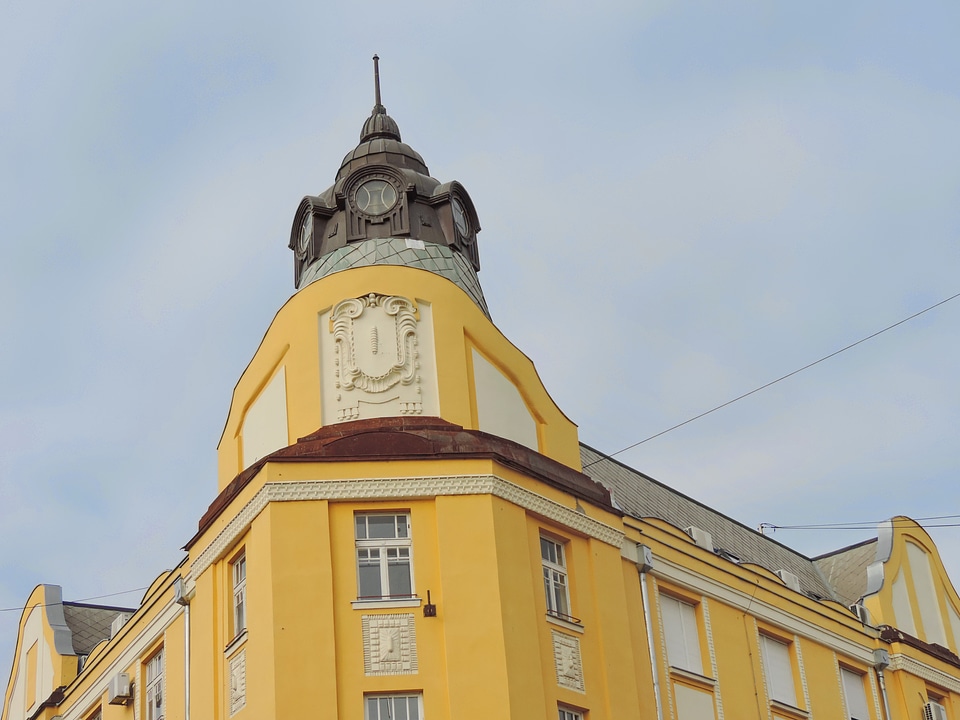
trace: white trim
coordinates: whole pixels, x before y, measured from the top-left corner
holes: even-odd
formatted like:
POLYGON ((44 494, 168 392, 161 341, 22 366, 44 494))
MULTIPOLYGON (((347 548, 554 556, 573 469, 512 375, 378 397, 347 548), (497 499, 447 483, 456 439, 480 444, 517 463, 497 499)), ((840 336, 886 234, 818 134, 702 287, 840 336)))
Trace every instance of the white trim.
POLYGON ((582 634, 584 631, 584 626, 559 617, 548 612, 545 617, 547 621, 571 631, 582 634))
POLYGON ((733 588, 657 555, 652 574, 741 610, 749 610, 749 613, 757 618, 795 634, 814 641, 841 654, 872 666, 873 662, 872 646, 860 645, 827 630, 816 624, 775 606, 769 604, 751 595, 733 588))
MULTIPOLYGON (((63 720, 81 720, 82 716, 106 692, 109 681, 116 673, 124 671, 135 662, 139 663, 144 654, 169 627, 183 611, 183 607, 176 604, 172 601, 161 610, 141 633, 98 675, 99 679, 93 683, 79 696, 70 700, 71 707, 63 713, 63 720)), ((84 670, 74 682, 84 675, 84 670)), ((66 692, 68 698, 70 694, 69 687, 66 692)), ((137 694, 141 692, 138 687, 137 694)))
POLYGON ((228 552, 257 516, 271 502, 323 500, 336 501, 393 500, 458 495, 494 495, 582 534, 620 548, 625 534, 617 529, 495 475, 465 475, 347 480, 319 480, 266 483, 227 524, 193 561, 187 578, 191 583, 228 552))
POLYGON ((913 658, 902 654, 890 654, 890 669, 896 671, 903 671, 913 675, 956 693, 960 693, 960 679, 939 670, 913 658))
POLYGON ((406 599, 395 599, 387 598, 383 599, 361 600, 356 600, 350 602, 353 609, 359 610, 401 608, 420 607, 422 603, 422 598, 417 597, 406 599))

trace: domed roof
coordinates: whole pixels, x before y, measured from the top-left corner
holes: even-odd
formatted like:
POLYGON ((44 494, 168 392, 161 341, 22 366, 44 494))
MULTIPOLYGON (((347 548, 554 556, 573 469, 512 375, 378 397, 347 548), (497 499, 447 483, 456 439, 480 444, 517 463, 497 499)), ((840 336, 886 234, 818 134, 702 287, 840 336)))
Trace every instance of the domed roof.
POLYGON ((362 129, 360 139, 361 143, 376 138, 390 138, 400 141, 401 139, 399 128, 396 122, 386 113, 386 109, 383 105, 378 103, 373 109, 370 117, 366 120, 362 129))

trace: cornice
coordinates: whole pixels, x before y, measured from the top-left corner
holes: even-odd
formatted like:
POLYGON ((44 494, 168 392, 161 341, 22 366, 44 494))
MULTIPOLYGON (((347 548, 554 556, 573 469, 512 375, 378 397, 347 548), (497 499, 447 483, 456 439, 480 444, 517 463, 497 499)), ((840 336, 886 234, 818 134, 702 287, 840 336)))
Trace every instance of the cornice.
POLYGON ((620 548, 624 535, 620 530, 497 476, 485 475, 438 476, 344 480, 321 480, 266 483, 226 525, 192 563, 187 579, 190 584, 229 551, 258 515, 272 502, 284 502, 322 500, 341 502, 352 501, 417 499, 462 495, 493 495, 601 542, 620 548))
POLYGON ((890 669, 897 671, 903 671, 955 693, 960 693, 960 679, 953 675, 944 672, 906 655, 898 654, 890 654, 890 669))

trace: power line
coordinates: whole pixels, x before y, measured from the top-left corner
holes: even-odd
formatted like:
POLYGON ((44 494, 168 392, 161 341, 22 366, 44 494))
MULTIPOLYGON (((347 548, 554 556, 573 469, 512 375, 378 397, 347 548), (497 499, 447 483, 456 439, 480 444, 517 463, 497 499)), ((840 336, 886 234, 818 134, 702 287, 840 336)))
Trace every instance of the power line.
MULTIPOLYGON (((49 607, 55 605, 60 605, 64 603, 79 603, 123 595, 144 591, 150 586, 145 586, 139 588, 107 594, 84 598, 78 600, 66 601, 59 603, 45 603, 36 605, 31 607, 49 607)), ((25 610, 27 606, 7 608, 0 608, 0 612, 13 612, 17 611, 21 612, 25 610)))
POLYGON ((901 522, 894 518, 880 521, 867 521, 794 525, 778 525, 770 523, 761 523, 758 528, 762 534, 764 529, 775 530, 871 530, 881 523, 890 521, 894 527, 899 525, 908 526, 914 523, 921 524, 925 528, 960 527, 960 522, 923 523, 921 521, 959 519, 960 515, 947 515, 916 518, 909 518, 901 522))
POLYGON ((959 292, 926 308, 848 345, 780 377, 686 420, 610 454, 602 454, 603 456, 583 466, 583 470, 602 461, 616 456, 704 417, 776 384, 857 346, 959 297, 959 292))

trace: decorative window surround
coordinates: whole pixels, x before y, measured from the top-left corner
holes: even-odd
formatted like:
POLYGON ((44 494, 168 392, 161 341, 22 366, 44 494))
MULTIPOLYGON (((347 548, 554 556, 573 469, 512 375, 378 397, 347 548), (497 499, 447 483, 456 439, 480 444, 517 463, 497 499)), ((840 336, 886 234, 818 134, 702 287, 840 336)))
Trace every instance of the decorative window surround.
MULTIPOLYGON (((701 595, 740 609, 748 608, 751 616, 782 628, 791 633, 810 640, 869 666, 873 664, 872 644, 860 645, 834 633, 830 633, 820 626, 767 603, 748 593, 739 591, 728 585, 718 582, 660 556, 655 556, 656 562, 651 574, 701 595)), ((872 628, 864 633, 873 640, 880 634, 872 628)), ((955 681, 957 685, 960 693, 960 681, 955 681)))
POLYGON ((489 494, 508 501, 558 524, 617 548, 621 548, 624 532, 495 475, 466 475, 462 476, 439 476, 350 480, 321 480, 266 483, 198 556, 192 564, 186 580, 191 583, 232 548, 253 521, 270 502, 317 500, 349 501, 372 500, 401 500, 417 498, 433 499, 438 496, 473 495, 489 494))

